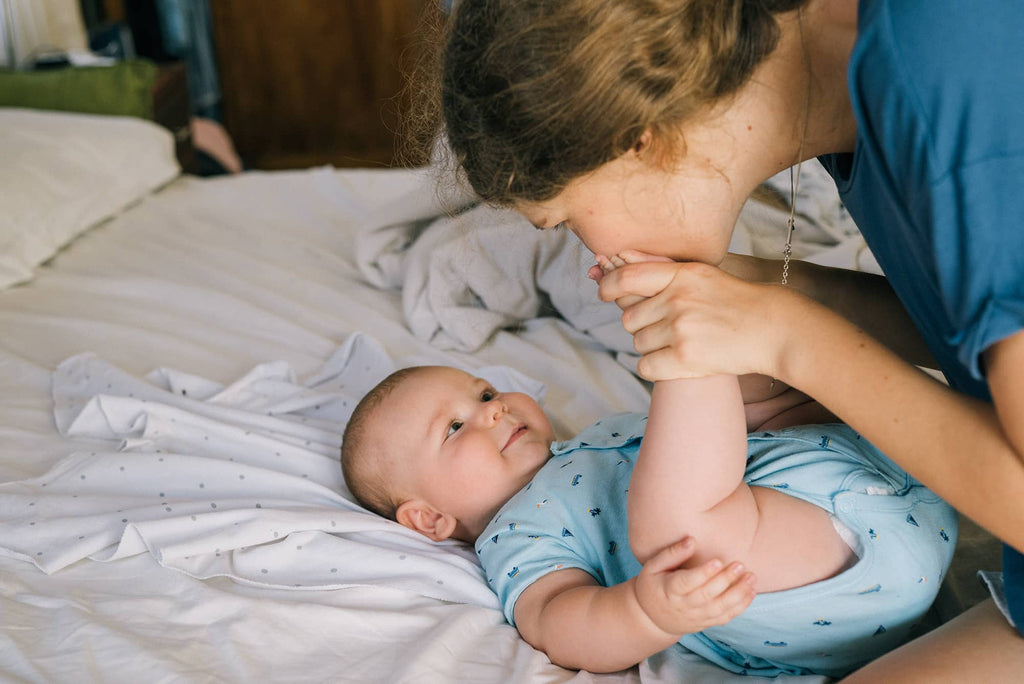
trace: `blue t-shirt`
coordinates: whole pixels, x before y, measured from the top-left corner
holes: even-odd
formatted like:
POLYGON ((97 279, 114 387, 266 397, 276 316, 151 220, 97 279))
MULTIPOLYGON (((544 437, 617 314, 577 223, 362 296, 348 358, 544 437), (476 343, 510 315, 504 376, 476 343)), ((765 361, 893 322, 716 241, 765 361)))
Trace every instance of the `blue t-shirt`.
POLYGON ((858 126, 855 153, 820 158, 835 179, 842 198, 887 277, 929 345, 953 387, 979 398, 988 398, 980 356, 988 346, 1024 328, 1024 66, 1019 39, 1024 26, 1024 3, 1019 0, 864 0, 859 4, 858 37, 848 65, 849 91, 858 126))
MULTIPOLYGON (((836 180, 840 195, 894 289, 927 342, 952 387, 976 397, 991 400, 980 357, 988 347, 1024 328, 1024 61, 1020 48, 1024 19, 1024 2, 1017 0, 862 0, 859 5, 858 37, 850 59, 848 77, 851 100, 858 127, 855 153, 824 156, 820 160, 836 180)), ((1004 571, 1010 610, 1019 629, 1024 629, 1024 556, 1008 546, 1004 548, 1004 571)))

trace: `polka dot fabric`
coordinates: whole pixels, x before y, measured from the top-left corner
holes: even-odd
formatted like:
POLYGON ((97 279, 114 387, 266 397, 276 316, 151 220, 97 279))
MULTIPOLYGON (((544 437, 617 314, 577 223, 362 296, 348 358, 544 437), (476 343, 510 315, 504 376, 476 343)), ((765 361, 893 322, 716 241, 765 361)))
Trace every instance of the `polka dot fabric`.
MULTIPOLYGON (((435 544, 397 524, 365 511, 347 498, 338 459, 344 425, 360 396, 397 366, 374 338, 358 333, 349 337, 318 372, 301 382, 285 362, 263 363, 229 386, 171 369, 159 369, 141 380, 88 353, 64 361, 52 376, 55 421, 64 436, 96 439, 97 449, 69 454, 42 477, 0 485, 0 552, 29 560, 50 574, 86 558, 106 562, 148 552, 161 564, 201 579, 223 576, 245 583, 291 589, 330 589, 366 585, 389 586, 448 601, 497 606, 471 550, 456 542, 435 544)), ((484 371, 496 385, 539 393, 544 387, 508 369, 493 368, 484 371)))

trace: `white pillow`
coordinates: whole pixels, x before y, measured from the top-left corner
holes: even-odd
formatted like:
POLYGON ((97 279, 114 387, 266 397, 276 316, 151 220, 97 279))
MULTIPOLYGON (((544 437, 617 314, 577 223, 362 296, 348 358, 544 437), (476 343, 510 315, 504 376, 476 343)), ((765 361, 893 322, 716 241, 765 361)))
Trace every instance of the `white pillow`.
POLYGON ((110 217, 180 174, 172 133, 154 123, 137 118, 94 115, 15 108, 0 108, 0 289, 32 279, 34 267, 47 260, 79 234, 110 217))

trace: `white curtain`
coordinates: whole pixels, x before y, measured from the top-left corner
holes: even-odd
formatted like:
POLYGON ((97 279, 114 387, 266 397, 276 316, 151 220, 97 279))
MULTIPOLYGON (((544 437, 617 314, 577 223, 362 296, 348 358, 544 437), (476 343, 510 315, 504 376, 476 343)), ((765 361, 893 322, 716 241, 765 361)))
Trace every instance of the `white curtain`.
POLYGON ((3 26, 0 32, 0 66, 8 66, 13 42, 13 54, 17 64, 22 64, 26 59, 41 49, 87 50, 86 32, 78 0, 0 0, 0 22, 3 26))

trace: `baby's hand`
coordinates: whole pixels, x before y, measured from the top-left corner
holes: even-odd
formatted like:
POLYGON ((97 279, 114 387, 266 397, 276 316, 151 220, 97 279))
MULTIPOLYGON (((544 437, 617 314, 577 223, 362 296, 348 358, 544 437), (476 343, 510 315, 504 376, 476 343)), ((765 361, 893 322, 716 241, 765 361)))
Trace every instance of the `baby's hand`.
MULTIPOLYGON (((655 261, 660 262, 673 262, 668 258, 649 254, 635 250, 627 250, 611 257, 600 254, 595 255, 596 265, 588 269, 588 277, 599 283, 605 274, 629 264, 655 261)), ((640 296, 627 296, 615 301, 622 311, 645 298, 640 296)))
POLYGON ((753 573, 744 572, 742 564, 732 563, 724 567, 719 560, 709 561, 698 567, 687 569, 679 567, 692 556, 695 544, 691 537, 662 550, 644 564, 635 584, 635 589, 639 605, 656 627, 668 634, 676 637, 725 624, 743 612, 755 597, 753 573))

